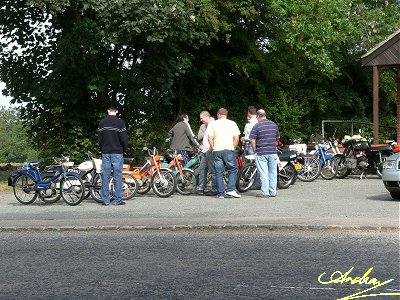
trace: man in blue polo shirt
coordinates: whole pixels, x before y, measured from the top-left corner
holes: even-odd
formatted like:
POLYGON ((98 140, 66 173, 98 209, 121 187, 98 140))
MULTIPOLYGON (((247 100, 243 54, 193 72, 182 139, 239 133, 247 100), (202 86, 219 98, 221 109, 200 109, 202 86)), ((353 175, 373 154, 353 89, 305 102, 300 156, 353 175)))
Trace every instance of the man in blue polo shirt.
POLYGON ((277 177, 277 161, 278 159, 276 147, 276 143, 280 136, 278 126, 272 121, 267 119, 265 111, 261 109, 257 111, 257 117, 258 123, 254 125, 249 136, 252 148, 255 153, 255 161, 261 180, 261 193, 257 194, 256 197, 261 198, 276 197, 277 177))

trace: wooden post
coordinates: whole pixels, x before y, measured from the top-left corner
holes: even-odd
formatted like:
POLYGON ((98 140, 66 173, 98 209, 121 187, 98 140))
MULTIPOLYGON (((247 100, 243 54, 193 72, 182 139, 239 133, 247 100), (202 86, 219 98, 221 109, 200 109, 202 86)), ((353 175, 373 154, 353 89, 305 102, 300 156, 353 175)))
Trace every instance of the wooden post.
POLYGON ((374 143, 377 144, 379 143, 379 77, 378 66, 374 65, 373 68, 373 127, 374 143))
POLYGON ((397 77, 397 147, 400 147, 400 67, 398 68, 397 77))

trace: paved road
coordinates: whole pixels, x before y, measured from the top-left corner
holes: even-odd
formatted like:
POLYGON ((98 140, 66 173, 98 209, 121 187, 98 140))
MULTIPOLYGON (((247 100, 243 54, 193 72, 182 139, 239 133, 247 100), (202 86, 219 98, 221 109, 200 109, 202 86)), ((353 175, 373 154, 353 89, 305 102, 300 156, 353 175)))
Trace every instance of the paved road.
MULTIPOLYGON (((397 232, 357 231, 296 231, 280 230, 271 232, 263 230, 219 231, 174 231, 158 231, 18 232, 1 232, 0 237, 0 260, 1 264, 0 281, 0 299, 198 299, 338 299, 372 287, 366 284, 322 284, 318 282, 318 276, 326 271, 325 282, 335 270, 344 273, 355 267, 348 277, 361 277, 370 267, 374 267, 368 278, 376 278, 381 282, 392 279, 393 281, 368 293, 400 293, 398 238, 397 232)), ((372 299, 392 299, 388 296, 379 296, 372 299)))
POLYGON ((327 227, 354 228, 399 229, 400 202, 392 199, 384 187, 381 180, 374 176, 361 180, 356 177, 328 181, 320 179, 310 183, 297 181, 295 185, 285 190, 278 190, 277 198, 259 199, 255 197, 257 191, 251 191, 244 193, 240 199, 218 199, 214 197, 200 196, 183 196, 176 194, 169 198, 160 198, 150 193, 144 196, 139 196, 127 201, 127 205, 118 207, 104 207, 91 200, 85 200, 79 206, 71 207, 61 201, 55 204, 47 205, 38 201, 30 205, 21 205, 14 197, 12 193, 0 193, 0 230, 11 230, 19 228, 34 228, 38 229, 49 228, 79 229, 96 228, 112 229, 119 228, 142 228, 210 226, 222 227, 227 226, 259 226, 270 227, 298 226, 302 228, 323 228, 327 227))

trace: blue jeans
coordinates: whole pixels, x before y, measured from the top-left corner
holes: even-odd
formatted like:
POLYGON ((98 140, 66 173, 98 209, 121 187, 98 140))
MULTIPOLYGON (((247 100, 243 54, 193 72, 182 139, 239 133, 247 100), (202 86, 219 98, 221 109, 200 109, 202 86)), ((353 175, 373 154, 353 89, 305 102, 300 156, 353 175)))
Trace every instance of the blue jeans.
POLYGON ((116 204, 122 202, 122 194, 123 190, 122 181, 123 157, 123 154, 102 154, 102 177, 101 194, 102 200, 104 204, 110 204, 110 197, 109 184, 112 172, 113 172, 114 184, 115 193, 114 194, 114 200, 116 204))
POLYGON ((216 187, 214 169, 213 161, 212 156, 212 152, 208 151, 205 153, 201 153, 201 159, 199 169, 199 181, 197 186, 196 189, 200 191, 204 191, 207 184, 207 176, 208 172, 209 172, 211 176, 212 184, 211 190, 216 192, 216 187))
POLYGON ((176 150, 177 155, 178 154, 182 154, 181 155, 183 159, 181 162, 182 166, 183 167, 187 166, 186 165, 189 161, 190 160, 189 153, 187 150, 176 150))
POLYGON ((269 195, 276 196, 277 180, 277 161, 278 157, 277 154, 259 155, 255 153, 255 161, 260 178, 261 182, 261 193, 265 195, 269 195))
POLYGON ((225 196, 224 172, 226 166, 228 174, 228 183, 226 191, 230 192, 235 190, 237 174, 238 169, 236 161, 236 156, 234 151, 230 150, 224 150, 220 151, 214 151, 213 153, 215 173, 216 181, 216 185, 218 196, 225 196))

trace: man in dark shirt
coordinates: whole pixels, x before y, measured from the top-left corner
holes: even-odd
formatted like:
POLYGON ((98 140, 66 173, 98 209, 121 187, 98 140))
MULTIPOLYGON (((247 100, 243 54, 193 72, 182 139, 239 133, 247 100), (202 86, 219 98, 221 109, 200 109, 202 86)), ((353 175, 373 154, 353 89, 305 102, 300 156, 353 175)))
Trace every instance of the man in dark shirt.
POLYGON ((193 151, 194 146, 198 146, 198 143, 195 138, 190 126, 189 121, 189 116, 184 113, 179 116, 180 121, 168 132, 168 137, 171 142, 171 149, 177 150, 177 154, 181 154, 183 158, 183 162, 182 163, 184 167, 188 162, 190 160, 189 153, 193 151))
POLYGON ((256 197, 263 198, 276 197, 277 177, 277 161, 278 159, 276 147, 276 142, 280 135, 278 127, 275 123, 267 119, 265 111, 261 109, 257 111, 257 118, 258 122, 253 127, 250 133, 250 137, 251 145, 255 154, 255 160, 258 171, 260 175, 261 185, 261 193, 257 194, 256 197))
POLYGON ((110 203, 110 198, 109 183, 112 171, 113 173, 115 194, 114 195, 114 205, 123 205, 126 203, 122 201, 122 180, 123 158, 123 153, 128 149, 128 136, 124 121, 117 117, 118 110, 114 107, 110 107, 108 110, 108 116, 100 121, 98 131, 98 135, 102 156, 102 187, 101 194, 103 205, 108 206, 110 203))

